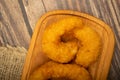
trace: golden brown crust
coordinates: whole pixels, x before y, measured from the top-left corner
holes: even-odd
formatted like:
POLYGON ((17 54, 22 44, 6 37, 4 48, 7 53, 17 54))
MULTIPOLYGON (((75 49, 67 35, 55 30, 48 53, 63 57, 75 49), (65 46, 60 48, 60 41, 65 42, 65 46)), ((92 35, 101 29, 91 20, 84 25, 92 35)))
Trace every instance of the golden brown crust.
POLYGON ((93 29, 86 25, 81 29, 77 29, 73 32, 76 32, 74 33, 77 38, 77 39, 81 41, 81 45, 77 53, 75 61, 76 63, 81 65, 85 67, 88 67, 91 63, 95 62, 100 54, 101 46, 101 39, 97 32, 93 30, 93 29))
POLYGON ((91 80, 91 76, 90 75, 86 69, 75 64, 62 64, 55 62, 51 61, 47 63, 46 63, 43 65, 38 69, 34 72, 33 73, 30 77, 30 79, 28 80, 49 80, 47 79, 54 80, 91 80))
POLYGON ((85 67, 87 67, 97 59, 100 53, 101 44, 101 40, 100 37, 97 32, 94 31, 90 26, 83 24, 83 23, 80 18, 74 17, 68 17, 70 18, 63 19, 55 23, 54 23, 47 27, 44 33, 42 41, 42 48, 44 53, 51 59, 58 62, 63 63, 67 63, 73 59, 76 55, 75 61, 76 63, 81 65, 85 67))
POLYGON ((70 40, 71 39, 72 35, 70 38, 70 34, 72 33, 68 34, 68 38, 67 39, 70 39, 66 41, 64 41, 65 39, 61 39, 63 35, 64 38, 64 34, 67 32, 69 33, 73 29, 76 27, 77 28, 81 26, 82 28, 81 24, 82 26, 82 22, 81 19, 80 19, 76 17, 68 17, 70 18, 63 19, 55 23, 54 23, 47 27, 45 31, 44 32, 42 40, 42 48, 44 53, 51 59, 58 62, 62 63, 66 63, 72 60, 76 54, 78 49, 77 41, 73 40, 70 40))

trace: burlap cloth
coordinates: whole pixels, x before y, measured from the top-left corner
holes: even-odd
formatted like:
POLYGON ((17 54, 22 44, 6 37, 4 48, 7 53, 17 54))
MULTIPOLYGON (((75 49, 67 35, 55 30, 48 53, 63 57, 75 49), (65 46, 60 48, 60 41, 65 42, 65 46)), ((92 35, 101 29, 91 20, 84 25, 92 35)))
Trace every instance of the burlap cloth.
POLYGON ((26 52, 27 52, 25 48, 21 47, 12 47, 7 45, 7 47, 0 47, 0 80, 20 80, 22 72, 23 66, 25 60, 26 52))

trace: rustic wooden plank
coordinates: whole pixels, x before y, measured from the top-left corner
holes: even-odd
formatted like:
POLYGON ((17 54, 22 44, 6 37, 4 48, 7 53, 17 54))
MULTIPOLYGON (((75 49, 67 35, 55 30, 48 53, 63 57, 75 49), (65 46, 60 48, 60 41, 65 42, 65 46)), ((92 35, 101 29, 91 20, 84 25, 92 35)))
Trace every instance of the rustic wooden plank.
MULTIPOLYGON (((119 10, 118 10, 116 15, 115 11, 116 11, 118 7, 116 7, 116 10, 113 5, 113 0, 111 1, 107 1, 108 3, 109 4, 105 6, 109 7, 106 9, 108 10, 110 19, 108 19, 112 21, 108 22, 109 25, 111 25, 111 27, 113 30, 115 34, 116 42, 116 44, 113 58, 111 66, 110 71, 108 78, 109 79, 114 80, 112 79, 116 80, 120 79, 120 67, 119 64, 120 66, 120 61, 119 56, 120 58, 120 34, 119 36, 120 32, 119 34, 120 26, 120 25, 118 21, 120 21, 117 19, 120 19, 120 16, 118 15, 117 15, 119 10)), ((118 6, 117 3, 116 6, 118 6)))
MULTIPOLYGON (((62 0, 58 1, 54 0, 57 4, 58 9, 62 9, 65 10, 63 9, 68 10, 72 10, 81 11, 81 8, 79 4, 80 1, 78 0, 62 0)), ((47 6, 46 5, 46 7, 47 7, 47 6)))
POLYGON ((23 46, 27 48, 28 48, 29 43, 30 39, 30 36, 28 30, 24 21, 23 15, 21 11, 21 8, 19 6, 18 0, 0 0, 1 14, 1 28, 2 34, 4 45, 7 44, 15 46, 20 45, 18 46, 23 46))
POLYGON ((47 10, 45 11, 57 10, 58 9, 56 1, 58 0, 49 0, 51 1, 47 0, 42 0, 45 8, 47 10))
POLYGON ((42 13, 45 13, 45 10, 43 5, 42 0, 34 0, 36 1, 32 0, 22 0, 23 2, 23 4, 25 8, 28 19, 30 23, 31 28, 34 29, 35 25, 37 21, 40 17, 40 16, 44 14, 42 13))
POLYGON ((32 29, 29 22, 28 17, 25 10, 22 0, 18 0, 21 10, 23 15, 24 21, 26 25, 26 29, 27 28, 30 35, 31 37, 32 35, 32 29))
MULTIPOLYGON (((0 32, 1 42, 4 46, 5 43, 12 44, 14 43, 11 43, 10 33, 9 36, 8 35, 8 33, 7 35, 5 30, 5 29, 8 25, 4 19, 3 20, 3 15, 5 19, 6 18, 5 14, 5 12, 1 12, 1 13, 0 17, 1 15, 0 20, 1 20, 0 25, 0 32), (9 37, 5 37, 7 36, 8 36, 9 37), (4 26, 5 26, 5 27, 4 28, 4 26), (6 36, 4 36, 4 35, 5 35, 6 36), (9 40, 9 41, 8 42, 8 40, 9 40)), ((0 5, 0 11, 3 11, 2 5, 0 5)), ((16 41, 14 44, 18 44, 16 41)), ((6 20, 7 20, 8 19, 6 19, 6 20)), ((16 38, 15 37, 15 39, 16 39, 16 38)))
POLYGON ((0 46, 2 46, 1 37, 0 35, 0 46))

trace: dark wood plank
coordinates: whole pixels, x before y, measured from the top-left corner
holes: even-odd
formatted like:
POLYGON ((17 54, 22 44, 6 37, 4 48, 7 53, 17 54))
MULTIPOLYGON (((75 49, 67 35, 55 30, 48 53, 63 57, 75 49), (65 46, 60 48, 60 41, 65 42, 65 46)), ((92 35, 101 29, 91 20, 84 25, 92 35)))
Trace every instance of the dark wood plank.
POLYGON ((26 13, 25 6, 24 8, 23 1, 22 0, 18 0, 20 7, 21 10, 23 15, 24 21, 26 25, 26 27, 28 30, 30 36, 32 36, 32 29, 29 22, 28 17, 26 13))
POLYGON ((42 0, 34 0, 36 1, 32 0, 20 0, 23 2, 24 8, 25 8, 28 19, 29 22, 32 29, 34 29, 35 25, 37 21, 41 16, 42 15, 45 13, 44 4, 43 6, 42 0))
POLYGON ((2 46, 1 37, 0 38, 0 46, 2 46))

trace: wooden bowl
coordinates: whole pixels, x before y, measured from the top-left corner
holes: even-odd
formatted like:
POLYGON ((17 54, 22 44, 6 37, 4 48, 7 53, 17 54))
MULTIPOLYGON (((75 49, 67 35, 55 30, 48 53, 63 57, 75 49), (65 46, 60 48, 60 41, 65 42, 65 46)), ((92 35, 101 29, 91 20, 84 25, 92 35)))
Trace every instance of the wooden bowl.
POLYGON ((35 30, 33 34, 32 38, 27 55, 22 75, 22 79, 20 80, 28 80, 29 77, 32 72, 37 68, 44 63, 49 60, 42 52, 41 47, 41 38, 45 29, 49 24, 54 23, 54 22, 63 18, 71 16, 75 16, 81 18, 84 22, 85 23, 91 25, 94 30, 98 32, 102 39, 103 44, 102 51, 102 52, 98 60, 93 64, 88 68, 90 69, 88 69, 93 78, 93 80, 106 80, 110 66, 111 61, 113 53, 114 47, 114 36, 112 30, 111 31, 110 27, 100 20, 87 14, 81 13, 76 11, 66 10, 58 10, 56 11, 52 11, 45 14, 39 19, 36 25, 35 30))

